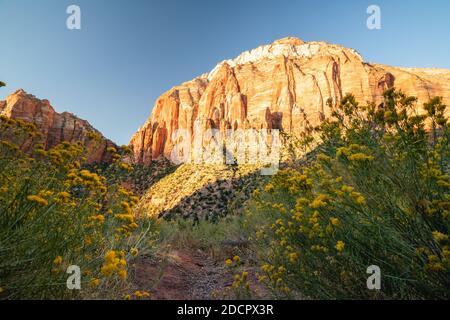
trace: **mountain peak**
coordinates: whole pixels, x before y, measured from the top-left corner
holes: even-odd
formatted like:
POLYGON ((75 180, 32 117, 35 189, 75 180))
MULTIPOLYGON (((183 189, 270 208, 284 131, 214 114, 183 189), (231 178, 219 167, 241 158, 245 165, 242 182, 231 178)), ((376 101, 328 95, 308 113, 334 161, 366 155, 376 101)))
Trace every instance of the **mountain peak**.
POLYGON ((293 46, 301 45, 305 43, 304 41, 297 37, 286 37, 277 40, 273 42, 273 45, 280 45, 278 44, 285 45, 295 45, 293 46))
POLYGON ((13 93, 6 97, 6 101, 0 101, 0 115, 13 119, 20 119, 35 124, 42 136, 42 141, 39 141, 48 149, 53 147, 63 141, 75 142, 76 141, 82 141, 85 145, 87 149, 87 163, 100 162, 108 162, 111 160, 110 156, 107 152, 107 148, 111 146, 116 147, 114 143, 104 137, 99 131, 94 128, 85 120, 79 118, 71 113, 65 112, 60 113, 56 112, 47 99, 40 99, 22 89, 18 89, 13 93), (90 133, 95 133, 99 136, 95 139, 89 139, 90 133))
POLYGON ((366 63, 358 52, 350 48, 321 41, 305 42, 297 37, 286 37, 241 53, 236 58, 222 61, 209 73, 182 84, 164 93, 156 102, 151 116, 132 138, 130 143, 133 147, 136 162, 147 163, 163 155, 169 158, 177 142, 173 135, 179 128, 196 135, 194 128, 200 128, 200 137, 209 128, 218 129, 225 135, 227 129, 278 129, 294 134, 301 134, 311 126, 316 126, 325 118, 330 116, 331 111, 327 106, 329 99, 336 105, 346 93, 352 93, 358 102, 380 104, 383 99, 383 92, 393 86, 418 98, 418 108, 432 96, 443 96, 445 104, 450 102, 450 78, 442 79, 448 74, 443 71, 410 70, 366 63))
POLYGON ((265 44, 253 49, 249 50, 243 52, 235 58, 222 61, 208 74, 206 76, 208 80, 211 80, 218 70, 225 64, 234 67, 250 63, 257 63, 262 60, 271 60, 283 57, 287 57, 295 59, 309 59, 316 55, 337 57, 343 55, 348 59, 363 62, 363 57, 355 50, 350 48, 346 48, 340 45, 327 43, 328 42, 306 42, 296 37, 286 37, 274 41, 270 44, 265 44))
POLYGON ((18 89, 13 93, 11 94, 16 95, 23 94, 27 94, 27 93, 24 89, 20 88, 18 89))
POLYGON ((29 93, 28 92, 21 88, 20 88, 15 91, 7 96, 6 99, 6 100, 24 98, 35 98, 35 96, 29 93))

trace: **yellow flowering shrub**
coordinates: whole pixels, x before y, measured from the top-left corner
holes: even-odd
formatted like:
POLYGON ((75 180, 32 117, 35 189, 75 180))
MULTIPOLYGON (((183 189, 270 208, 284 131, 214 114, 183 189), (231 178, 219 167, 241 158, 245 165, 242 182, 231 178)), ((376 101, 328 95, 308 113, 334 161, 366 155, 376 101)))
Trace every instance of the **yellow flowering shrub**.
MULTIPOLYGON (((118 183, 109 183, 105 177, 89 170, 84 158, 85 148, 81 142, 73 143, 64 142, 49 150, 45 150, 43 145, 37 143, 39 135, 33 125, 23 121, 0 117, 0 216, 0 282, 3 290, 2 298, 74 298, 88 293, 98 287, 125 285, 127 277, 128 259, 137 255, 142 242, 141 232, 143 223, 152 223, 147 220, 138 220, 133 214, 132 209, 139 199, 130 192, 120 187, 118 183), (66 271, 69 265, 78 265, 82 273, 82 290, 68 290, 66 286, 67 275, 66 271)), ((120 159, 110 165, 117 168, 120 164, 120 159)), ((119 152, 115 149, 108 152, 119 152)))
POLYGON ((314 298, 421 298, 449 298, 450 262, 449 258, 450 204, 450 129, 441 98, 434 98, 424 105, 425 113, 418 115, 414 112, 416 99, 393 89, 385 91, 383 105, 360 106, 351 95, 346 95, 336 107, 330 104, 332 117, 316 128, 317 148, 307 155, 308 160, 281 170, 254 195, 248 206, 251 216, 266 216, 268 221, 256 227, 256 236, 262 249, 260 281, 266 284, 277 297, 289 297, 299 293, 314 298), (379 265, 382 275, 382 290, 368 290, 366 268, 372 265, 379 265))
POLYGON ((250 283, 248 279, 248 273, 247 271, 243 271, 243 272, 239 274, 235 274, 233 278, 233 282, 230 289, 233 291, 233 296, 235 299, 242 300, 246 299, 248 300, 252 298, 252 291, 250 287, 250 283))

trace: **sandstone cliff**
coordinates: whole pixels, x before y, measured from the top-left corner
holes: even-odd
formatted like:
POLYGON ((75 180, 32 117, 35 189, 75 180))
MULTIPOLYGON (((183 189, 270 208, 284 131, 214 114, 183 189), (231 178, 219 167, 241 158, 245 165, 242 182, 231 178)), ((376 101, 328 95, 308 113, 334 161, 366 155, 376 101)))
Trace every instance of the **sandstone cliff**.
POLYGON ((314 125, 329 114, 325 102, 330 98, 336 103, 346 93, 353 93, 360 103, 370 102, 379 103, 384 90, 393 86, 407 93, 418 97, 417 109, 432 96, 442 96, 446 104, 450 105, 450 70, 399 68, 366 63, 355 50, 323 42, 304 42, 297 38, 288 37, 243 53, 234 59, 221 62, 210 72, 173 88, 159 97, 154 105, 151 117, 144 124, 133 136, 130 143, 134 150, 135 162, 146 163, 162 155, 169 157, 174 144, 172 134, 177 129, 186 129, 194 136, 194 125, 199 125, 201 129, 214 128, 221 130, 243 128, 278 128, 292 133, 301 132, 307 123, 314 125))
POLYGON ((69 112, 57 113, 48 100, 41 100, 21 89, 6 97, 6 101, 0 101, 0 114, 14 119, 19 119, 30 122, 35 124, 42 135, 42 142, 47 150, 63 141, 73 142, 78 141, 82 141, 85 145, 87 149, 87 153, 86 157, 88 163, 110 161, 110 156, 107 152, 107 147, 117 147, 114 143, 104 137, 86 121, 79 118, 69 112), (86 139, 89 134, 90 138, 86 139))

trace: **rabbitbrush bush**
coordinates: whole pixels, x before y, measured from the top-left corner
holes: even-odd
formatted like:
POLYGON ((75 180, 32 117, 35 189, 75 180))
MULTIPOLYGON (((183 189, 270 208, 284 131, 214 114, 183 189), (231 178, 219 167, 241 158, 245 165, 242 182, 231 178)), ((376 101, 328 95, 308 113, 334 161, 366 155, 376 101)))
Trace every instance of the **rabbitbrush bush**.
MULTIPOLYGON (((137 247, 142 241, 142 236, 138 230, 142 230, 132 213, 132 208, 139 199, 132 194, 116 185, 108 185, 105 178, 82 168, 84 148, 81 143, 70 143, 64 142, 50 150, 45 151, 42 145, 34 143, 38 136, 36 129, 32 124, 2 117, 0 123, 0 298, 6 299, 47 298, 87 298, 111 296, 114 292, 113 288, 121 287, 127 279, 127 259, 137 254, 137 247), (70 265, 79 265, 82 275, 81 290, 67 290, 66 281, 70 275, 65 272, 70 265)), ((115 162, 112 166, 124 167, 120 160, 120 151, 111 148, 115 162)))
POLYGON ((338 298, 400 299, 450 299, 450 255, 449 238, 450 216, 450 153, 449 149, 450 127, 444 115, 445 107, 439 97, 424 105, 425 113, 420 115, 413 112, 416 99, 391 89, 384 93, 384 105, 359 106, 352 95, 347 95, 333 111, 331 119, 323 122, 317 130, 320 137, 320 145, 315 151, 315 159, 306 165, 279 171, 263 189, 255 192, 248 215, 267 215, 272 221, 260 226, 256 234, 265 250, 259 279, 268 285, 277 297, 293 297, 300 293, 302 297, 331 299, 338 298), (368 276, 367 267, 377 265, 381 271, 381 290, 369 290, 366 283, 368 276))

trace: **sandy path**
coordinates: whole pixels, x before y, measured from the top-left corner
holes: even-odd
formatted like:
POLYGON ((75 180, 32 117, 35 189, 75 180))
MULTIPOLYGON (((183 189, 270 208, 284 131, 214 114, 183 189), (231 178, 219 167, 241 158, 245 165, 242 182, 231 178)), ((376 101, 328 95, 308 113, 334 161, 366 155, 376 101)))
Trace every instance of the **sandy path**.
MULTIPOLYGON (((163 254, 158 254, 158 258, 142 257, 138 258, 133 264, 133 285, 141 290, 149 290, 152 294, 152 299, 159 300, 177 300, 181 299, 192 300, 202 300, 215 299, 223 297, 224 289, 231 286, 233 282, 233 273, 225 268, 222 263, 217 262, 200 250, 190 249, 172 249, 163 254)), ((252 287, 258 292, 264 292, 256 280, 254 273, 250 271, 249 279, 252 287)), ((257 294, 254 298, 262 298, 262 294, 257 294)))

